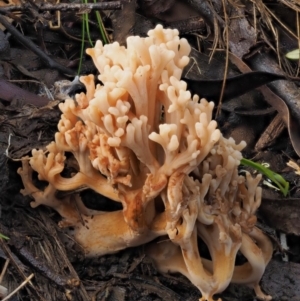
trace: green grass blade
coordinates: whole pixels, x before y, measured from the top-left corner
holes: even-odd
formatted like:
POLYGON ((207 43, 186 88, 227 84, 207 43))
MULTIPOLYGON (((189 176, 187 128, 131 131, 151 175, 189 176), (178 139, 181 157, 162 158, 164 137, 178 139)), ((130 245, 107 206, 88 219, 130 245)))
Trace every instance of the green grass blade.
MULTIPOLYGON (((88 40, 91 46, 93 47, 94 45, 91 38, 90 34, 89 25, 89 18, 88 13, 84 13, 86 14, 83 14, 83 16, 85 23, 85 28, 87 35, 88 40)), ((83 1, 85 2, 83 3, 88 4, 88 1, 86 0, 83 1)))
POLYGON ((280 190, 283 194, 285 197, 288 193, 289 189, 289 182, 288 182, 280 175, 274 172, 268 168, 260 164, 247 159, 243 158, 240 163, 245 166, 251 167, 260 172, 272 181, 280 190))
POLYGON ((79 75, 81 71, 82 66, 82 62, 84 53, 85 45, 85 23, 83 18, 82 23, 82 38, 81 43, 80 58, 77 74, 79 75))
POLYGON ((295 60, 299 60, 300 56, 300 49, 295 49, 297 50, 294 50, 286 54, 286 56, 288 59, 295 60))
POLYGON ((11 239, 10 238, 0 233, 0 238, 7 240, 11 239))
MULTIPOLYGON (((100 31, 101 36, 102 38, 103 44, 108 44, 110 42, 106 31, 100 14, 99 11, 96 11, 96 16, 98 23, 100 31)), ((98 1, 94 0, 94 4, 95 3, 98 1)))

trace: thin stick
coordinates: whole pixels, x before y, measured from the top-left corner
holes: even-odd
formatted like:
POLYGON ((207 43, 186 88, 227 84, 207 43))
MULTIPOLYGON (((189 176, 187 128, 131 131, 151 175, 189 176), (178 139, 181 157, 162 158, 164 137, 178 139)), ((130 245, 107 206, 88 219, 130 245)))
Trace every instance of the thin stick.
MULTIPOLYGON (((2 249, 7 257, 11 260, 11 262, 14 267, 19 273, 23 278, 24 279, 29 281, 30 287, 31 288, 35 291, 32 291, 38 296, 39 300, 44 301, 46 301, 46 299, 41 295, 37 289, 30 280, 30 279, 27 278, 22 269, 20 265, 17 261, 18 261, 18 257, 14 258, 13 255, 7 245, 2 241, 4 240, 0 240, 0 244, 2 249)), ((21 266, 22 264, 21 262, 21 266)), ((2 226, 3 228, 3 225, 2 226)))
MULTIPOLYGON (((296 12, 296 20, 297 24, 296 25, 297 29, 298 43, 298 48, 300 52, 300 23, 299 12, 296 12)), ((300 54, 298 60, 298 65, 297 72, 295 76, 297 77, 299 76, 300 66, 300 54)))
POLYGON ((297 35, 294 34, 294 33, 288 26, 281 22, 281 21, 268 7, 264 5, 264 7, 269 14, 281 25, 284 29, 296 39, 298 39, 297 35))
POLYGON ((229 31, 228 29, 229 25, 228 14, 227 16, 225 1, 227 0, 222 0, 224 16, 225 24, 224 32, 224 36, 226 44, 226 50, 225 48, 226 54, 225 65, 224 74, 221 92, 220 94, 219 101, 216 113, 216 117, 217 116, 219 115, 221 110, 223 97, 225 89, 227 76, 229 60, 229 31))
POLYGON ((10 260, 8 257, 5 262, 4 266, 1 272, 0 279, 0 284, 1 284, 5 274, 10 261, 10 260))
POLYGON ((75 76, 76 72, 58 63, 51 58, 29 39, 27 38, 23 35, 12 25, 7 21, 5 17, 0 14, 0 22, 16 39, 18 41, 33 52, 40 57, 43 62, 49 67, 58 70, 66 75, 71 75, 75 76))
POLYGON ((31 274, 30 276, 25 279, 25 281, 24 281, 13 291, 3 299, 2 300, 2 301, 6 301, 8 300, 15 294, 31 280, 34 276, 34 274, 31 274))
MULTIPOLYGON (((121 2, 119 1, 112 1, 110 2, 88 3, 87 4, 73 3, 67 3, 51 4, 47 2, 35 5, 36 9, 40 12, 49 11, 62 11, 60 12, 75 10, 83 11, 100 10, 112 10, 121 9, 122 7, 121 2)), ((8 12, 20 11, 24 11, 29 9, 33 9, 30 3, 25 3, 24 5, 20 5, 12 6, 1 7, 0 12, 0 13, 4 14, 8 12)))

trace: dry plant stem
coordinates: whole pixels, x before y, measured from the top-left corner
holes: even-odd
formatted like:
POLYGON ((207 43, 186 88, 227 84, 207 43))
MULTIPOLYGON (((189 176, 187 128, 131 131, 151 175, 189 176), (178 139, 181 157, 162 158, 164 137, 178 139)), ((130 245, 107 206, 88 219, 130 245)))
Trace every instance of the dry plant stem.
POLYGON ((9 12, 20 11, 22 12, 31 9, 35 9, 40 12, 49 11, 58 11, 58 10, 62 12, 76 10, 74 11, 80 10, 86 11, 97 10, 114 10, 123 8, 120 1, 112 1, 110 2, 88 3, 87 4, 73 3, 64 3, 52 4, 45 2, 39 4, 35 4, 34 8, 30 3, 26 3, 26 2, 22 5, 11 6, 1 7, 0 10, 0 14, 4 14, 9 12))
POLYGON ((77 287, 80 283, 78 279, 73 279, 57 273, 48 266, 43 262, 37 259, 27 248, 23 247, 19 248, 16 252, 17 253, 31 265, 37 272, 45 277, 59 287, 63 289, 77 287))
POLYGON ((9 261, 11 260, 7 259, 6 260, 4 266, 1 272, 0 278, 0 296, 1 300, 5 297, 7 296, 8 289, 5 287, 1 285, 2 282, 5 274, 7 270, 8 264, 9 266, 9 261))
POLYGON ((7 258, 3 267, 2 272, 1 270, 0 281, 0 285, 2 282, 5 274, 10 261, 10 260, 11 259, 7 258))
POLYGON ((292 2, 289 0, 280 0, 280 2, 291 8, 293 10, 300 13, 300 8, 299 4, 297 0, 292 1, 292 2))
MULTIPOLYGON (((56 247, 55 248, 57 251, 57 256, 63 260, 64 262, 64 269, 65 271, 69 271, 73 279, 79 279, 79 277, 73 266, 70 262, 68 257, 67 256, 66 251, 58 235, 58 232, 56 226, 54 226, 54 222, 43 212, 40 212, 41 221, 45 227, 47 232, 50 233, 51 236, 54 241, 56 247)), ((84 286, 80 281, 80 284, 77 290, 83 300, 89 300, 90 297, 86 291, 86 290, 84 286)))
MULTIPOLYGON (((5 255, 9 258, 11 262, 14 267, 25 281, 26 281, 27 277, 22 270, 19 265, 15 260, 12 253, 11 252, 6 243, 2 240, 0 240, 1 249, 4 251, 5 255)), ((29 287, 34 294, 36 295, 39 300, 43 301, 47 301, 39 292, 38 290, 30 280, 29 281, 30 286, 29 287)))
POLYGON ((35 44, 29 39, 28 39, 23 35, 12 25, 7 21, 5 17, 0 14, 0 22, 7 30, 9 32, 15 37, 16 41, 18 41, 33 52, 38 55, 41 59, 47 66, 51 68, 56 69, 62 73, 69 76, 73 76, 77 73, 76 72, 58 63, 52 59, 35 44))
POLYGON ((226 43, 226 47, 225 52, 226 50, 225 66, 223 78, 223 81, 218 104, 216 115, 217 116, 219 115, 221 110, 224 92, 226 84, 227 75, 228 71, 229 57, 229 27, 228 16, 226 10, 226 0, 222 0, 223 10, 225 26, 224 31, 224 38, 226 43))
POLYGON ((8 300, 14 295, 23 287, 29 282, 31 281, 31 280, 34 276, 34 274, 31 274, 30 276, 25 279, 25 281, 24 281, 12 292, 3 299, 2 300, 2 301, 6 301, 8 300))
POLYGON ((204 20, 203 19, 199 19, 199 17, 194 17, 187 19, 183 20, 179 20, 172 22, 168 22, 167 25, 168 27, 172 28, 176 27, 180 32, 182 34, 197 32, 198 33, 204 33, 206 30, 206 25, 204 20))
MULTIPOLYGON (((298 36, 290 29, 283 23, 282 22, 276 15, 276 14, 273 13, 272 10, 271 10, 264 4, 263 3, 264 8, 278 23, 293 37, 297 40, 298 40, 298 36)), ((275 38, 278 39, 278 37, 275 38)), ((272 22, 271 20, 270 22, 272 22)))
MULTIPOLYGON (((79 280, 61 275, 57 273, 50 267, 43 263, 34 256, 33 255, 27 248, 22 245, 20 247, 15 243, 14 245, 15 249, 15 253, 16 253, 28 263, 33 269, 37 271, 42 275, 54 283, 54 284, 63 289, 75 287, 79 285, 79 280)), ((17 241, 18 237, 13 233, 12 232, 10 236, 12 240, 17 241)), ((35 187, 35 191, 37 190, 35 187)), ((9 261, 9 259, 6 260, 9 261)))
POLYGON ((1 300, 5 297, 6 297, 8 293, 8 289, 5 287, 1 285, 0 286, 0 296, 1 300))

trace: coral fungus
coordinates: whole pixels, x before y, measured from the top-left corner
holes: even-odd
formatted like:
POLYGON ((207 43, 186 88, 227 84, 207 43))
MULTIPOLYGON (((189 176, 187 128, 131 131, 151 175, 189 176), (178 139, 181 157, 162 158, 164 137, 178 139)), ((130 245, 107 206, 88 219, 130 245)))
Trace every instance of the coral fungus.
POLYGON ((100 74, 98 78, 102 84, 96 84, 93 74, 79 78, 86 87, 86 93, 81 93, 59 105, 62 112, 54 142, 50 143, 46 150, 33 150, 30 158, 24 158, 23 167, 19 169, 24 185, 22 193, 33 197, 32 206, 46 205, 56 210, 64 219, 59 223, 63 227, 72 226, 72 235, 85 251, 87 256, 98 256, 152 241, 145 250, 152 257, 159 270, 165 272, 182 272, 201 292, 203 300, 211 301, 216 293, 222 292, 230 282, 245 284, 254 288, 258 298, 265 300, 272 299, 261 291, 259 282, 272 255, 272 243, 256 226, 255 213, 261 202, 260 174, 254 178, 249 174, 239 175, 237 168, 242 157, 241 152, 246 143, 235 144, 234 140, 224 138, 218 129, 216 121, 212 120, 213 103, 192 95, 181 77, 183 69, 189 62, 190 47, 187 40, 180 38, 177 30, 165 29, 159 25, 144 38, 134 36, 127 38, 127 48, 115 43, 103 46, 99 40, 95 47, 87 50, 100 74), (122 204, 123 210, 112 212, 100 212, 86 208, 77 194, 58 199, 56 191, 71 191, 83 186, 88 187, 105 196, 122 204), (36 171, 40 180, 47 181, 49 185, 42 191, 35 187, 31 176, 32 170, 36 171), (211 260, 201 258, 198 246, 198 236, 206 244, 210 252, 211 260), (62 173, 71 159, 76 159, 75 172, 67 177, 62 173), (240 266, 235 266, 235 259, 240 251, 248 261, 240 266), (156 237, 164 237, 164 242, 157 244, 156 237))

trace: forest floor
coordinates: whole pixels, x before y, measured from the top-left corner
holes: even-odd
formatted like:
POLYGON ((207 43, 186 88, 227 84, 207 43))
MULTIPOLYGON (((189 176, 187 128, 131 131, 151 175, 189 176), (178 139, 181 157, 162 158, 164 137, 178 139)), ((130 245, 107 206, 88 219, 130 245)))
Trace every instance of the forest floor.
MULTIPOLYGON (((29 154, 33 148, 43 148, 54 139, 60 115, 58 103, 66 98, 65 93, 71 87, 77 91, 71 83, 77 74, 97 74, 91 60, 81 51, 101 37, 94 9, 77 9, 76 4, 82 5, 80 1, 47 2, 48 10, 42 9, 43 1, 0 0, 0 207, 0 233, 10 238, 0 240, 0 263, 3 271, 0 283, 11 292, 25 281, 25 286, 8 300, 57 300, 172 301, 179 300, 192 301, 200 298, 200 292, 186 278, 178 274, 170 275, 158 273, 141 246, 98 258, 86 259, 76 244, 57 225, 60 217, 50 209, 41 207, 34 209, 29 206, 30 199, 21 195, 22 182, 16 170, 22 165, 17 159, 29 154), (60 4, 61 13, 53 9, 60 4)), ((185 78, 199 80, 199 90, 193 91, 215 102, 218 110, 217 120, 222 133, 227 137, 232 137, 238 142, 245 139, 247 146, 243 153, 244 157, 260 163, 268 163, 271 170, 283 176, 290 184, 287 196, 263 183, 263 201, 258 213, 259 225, 272 239, 274 246, 274 254, 262 279, 262 289, 277 301, 300 300, 300 177, 287 163, 291 160, 297 164, 300 152, 300 125, 299 60, 287 60, 285 54, 299 47, 300 5, 291 0, 224 0, 200 1, 168 0, 164 1, 146 0, 135 1, 124 0, 98 3, 106 33, 106 38, 124 45, 129 35, 144 35, 157 24, 177 29, 193 46, 192 59, 184 74, 185 78), (287 240, 287 246, 283 246, 279 239, 284 236, 287 240), (260 72, 267 72, 272 75, 262 78, 260 72), (202 85, 207 79, 212 84, 202 85), (221 92, 225 80, 225 89, 221 92)), ((246 301, 255 299, 254 291, 244 286, 231 284, 220 296, 224 301, 246 301)), ((102 210, 110 201, 86 189, 80 194, 87 207, 102 210)))

